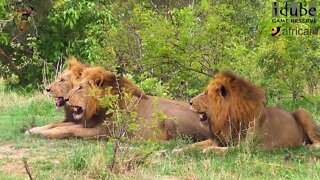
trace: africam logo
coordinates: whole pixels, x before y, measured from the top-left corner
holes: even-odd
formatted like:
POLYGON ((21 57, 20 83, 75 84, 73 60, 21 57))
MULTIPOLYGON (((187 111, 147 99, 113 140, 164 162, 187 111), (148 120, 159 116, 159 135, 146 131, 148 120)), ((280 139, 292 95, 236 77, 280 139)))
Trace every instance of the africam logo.
POLYGON ((274 27, 273 26, 271 35, 274 36, 279 36, 280 34, 280 27, 274 27))
POLYGON ((280 29, 282 35, 293 35, 298 36, 315 35, 320 35, 320 29, 318 28, 309 28, 291 27, 273 27, 271 33, 272 36, 280 36, 280 29))

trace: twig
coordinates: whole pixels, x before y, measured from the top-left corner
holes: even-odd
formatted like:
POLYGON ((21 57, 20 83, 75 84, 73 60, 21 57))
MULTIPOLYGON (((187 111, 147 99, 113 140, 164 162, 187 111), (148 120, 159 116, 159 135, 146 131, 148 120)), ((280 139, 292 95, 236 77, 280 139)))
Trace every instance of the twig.
POLYGON ((114 143, 114 147, 113 152, 114 150, 113 154, 113 158, 111 163, 109 167, 110 171, 113 172, 114 172, 114 168, 116 163, 116 159, 118 154, 119 146, 119 141, 116 139, 114 143))
POLYGON ((161 14, 161 12, 158 8, 156 4, 153 4, 155 3, 151 0, 150 1, 150 2, 153 7, 157 12, 161 14))
POLYGON ((279 164, 273 163, 266 163, 254 161, 251 161, 256 164, 268 166, 277 167, 288 169, 294 170, 297 168, 289 166, 284 166, 279 164))
POLYGON ((30 180, 33 180, 29 167, 29 166, 26 160, 22 161, 24 162, 24 166, 28 175, 30 180))

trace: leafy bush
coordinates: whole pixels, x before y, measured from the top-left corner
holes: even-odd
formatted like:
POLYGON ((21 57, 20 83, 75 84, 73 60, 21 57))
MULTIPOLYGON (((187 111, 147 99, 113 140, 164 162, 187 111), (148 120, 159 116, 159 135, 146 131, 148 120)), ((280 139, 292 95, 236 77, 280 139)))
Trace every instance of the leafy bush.
MULTIPOLYGON (((248 0, 240 1, 212 1, 208 0, 194 1, 125 1, 91 1, 79 0, 69 1, 65 0, 48 2, 33 0, 35 11, 29 19, 27 31, 24 35, 18 29, 18 23, 12 20, 22 16, 14 10, 17 8, 24 9, 29 5, 27 1, 11 5, 9 1, 1 1, 0 22, 0 76, 10 79, 11 74, 15 74, 20 81, 13 81, 25 87, 29 84, 42 84, 46 80, 53 77, 58 65, 69 55, 74 55, 89 64, 100 65, 109 70, 115 70, 119 67, 125 72, 133 75, 137 83, 149 94, 174 98, 187 99, 202 91, 216 72, 224 70, 232 71, 253 81, 265 88, 268 99, 281 99, 289 95, 294 103, 306 95, 319 95, 319 40, 313 36, 280 36, 275 38, 270 35, 271 28, 277 26, 288 28, 289 24, 272 23, 270 15, 271 1, 258 0, 253 2, 248 0)), ((317 24, 298 23, 297 27, 308 28, 318 28, 317 24)))

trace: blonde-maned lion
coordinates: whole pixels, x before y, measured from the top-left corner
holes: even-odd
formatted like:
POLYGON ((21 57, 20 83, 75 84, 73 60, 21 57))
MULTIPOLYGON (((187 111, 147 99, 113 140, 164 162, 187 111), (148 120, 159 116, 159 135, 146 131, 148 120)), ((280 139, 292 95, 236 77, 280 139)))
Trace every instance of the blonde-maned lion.
POLYGON ((193 110, 200 114, 202 122, 208 121, 211 133, 211 139, 201 142, 193 144, 186 148, 182 149, 175 149, 174 152, 182 152, 190 148, 200 148, 205 152, 210 151, 214 151, 218 153, 223 153, 227 151, 227 144, 238 144, 241 139, 246 136, 249 129, 253 129, 254 134, 258 137, 260 143, 259 147, 264 150, 270 150, 278 148, 282 148, 293 147, 305 144, 309 146, 319 148, 320 133, 319 129, 311 115, 308 111, 302 108, 298 108, 295 112, 289 112, 276 107, 265 107, 264 104, 265 99, 263 90, 250 82, 242 78, 229 73, 218 73, 208 86, 204 93, 199 94, 190 101, 193 110))
MULTIPOLYGON (((106 89, 111 88, 111 94, 123 93, 123 91, 130 92, 133 96, 131 101, 133 111, 137 113, 136 122, 139 128, 132 134, 128 134, 128 137, 134 137, 140 139, 147 139, 168 140, 176 137, 180 135, 190 137, 195 140, 204 140, 210 137, 209 129, 197 121, 199 115, 191 110, 190 109, 188 103, 159 97, 148 96, 129 80, 124 77, 118 77, 114 74, 99 67, 92 67, 85 70, 82 76, 81 82, 72 90, 68 94, 65 98, 68 104, 72 107, 73 111, 74 117, 83 123, 87 130, 89 129, 94 131, 83 131, 84 134, 79 136, 84 137, 84 136, 91 137, 104 135, 109 137, 112 132, 113 127, 106 127, 102 124, 111 120, 106 114, 107 108, 101 107, 97 98, 107 96, 110 91, 106 89), (155 121, 154 114, 159 111, 165 115, 165 119, 160 121, 155 121)), ((76 129, 66 128, 59 131, 52 131, 45 135, 48 137, 55 138, 62 138, 76 136, 80 135, 75 133, 76 129)), ((119 104, 124 104, 123 99, 119 98, 119 104)))
POLYGON ((71 108, 66 104, 64 99, 63 97, 67 95, 67 94, 74 86, 76 84, 79 82, 81 76, 84 69, 88 67, 88 66, 81 63, 74 57, 70 57, 67 61, 67 67, 52 83, 45 87, 45 89, 49 95, 55 99, 55 104, 58 109, 63 108, 64 110, 65 115, 65 119, 61 122, 57 122, 51 123, 47 125, 39 127, 36 127, 26 131, 27 136, 28 135, 33 134, 38 134, 40 135, 46 131, 56 127, 67 126, 72 126, 76 125, 80 123, 79 121, 73 118, 73 112, 71 108))

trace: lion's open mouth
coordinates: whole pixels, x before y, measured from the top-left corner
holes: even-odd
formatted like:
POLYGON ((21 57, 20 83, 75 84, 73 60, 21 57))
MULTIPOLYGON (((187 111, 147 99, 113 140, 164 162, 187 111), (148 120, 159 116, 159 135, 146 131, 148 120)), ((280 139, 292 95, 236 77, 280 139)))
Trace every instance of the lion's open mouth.
POLYGON ((55 104, 57 107, 61 107, 65 105, 66 102, 65 101, 63 97, 56 97, 55 100, 55 104))
POLYGON ((208 119, 207 112, 201 112, 203 113, 199 113, 200 118, 200 122, 204 125, 208 125, 208 119))
POLYGON ((75 119, 79 119, 83 116, 84 110, 82 107, 78 106, 71 106, 73 111, 73 116, 75 119))

